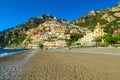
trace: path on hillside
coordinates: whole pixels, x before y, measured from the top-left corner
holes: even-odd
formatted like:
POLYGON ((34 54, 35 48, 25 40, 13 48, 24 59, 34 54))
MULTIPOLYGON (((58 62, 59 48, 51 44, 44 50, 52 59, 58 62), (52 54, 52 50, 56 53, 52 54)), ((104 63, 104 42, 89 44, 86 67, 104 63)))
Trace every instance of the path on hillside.
MULTIPOLYGON (((115 56, 100 54, 89 54, 89 52, 85 52, 83 53, 78 50, 71 50, 71 51, 67 49, 59 49, 61 50, 56 50, 40 51, 39 53, 35 54, 35 56, 30 59, 24 66, 23 71, 24 71, 18 78, 18 80, 120 80, 120 56, 115 56)), ((106 48, 104 51, 107 50, 106 48)), ((101 50, 103 50, 102 48, 101 50)), ((95 51, 94 49, 93 51, 95 51)), ((92 49, 91 50, 92 52, 92 49)))

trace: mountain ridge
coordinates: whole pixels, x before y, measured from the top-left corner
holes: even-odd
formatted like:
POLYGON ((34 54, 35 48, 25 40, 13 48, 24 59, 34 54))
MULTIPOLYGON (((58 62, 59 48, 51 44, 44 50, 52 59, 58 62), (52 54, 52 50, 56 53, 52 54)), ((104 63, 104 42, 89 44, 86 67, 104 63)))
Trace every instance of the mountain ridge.
POLYGON ((119 24, 120 20, 120 3, 119 1, 116 5, 106 8, 98 10, 93 10, 85 14, 81 17, 75 20, 74 20, 70 22, 76 25, 78 25, 82 27, 87 27, 91 30, 93 30, 95 26, 97 23, 98 22, 100 22, 101 26, 102 24, 105 30, 104 31, 108 33, 112 33, 113 35, 114 31, 114 30, 118 29, 120 26, 119 24))

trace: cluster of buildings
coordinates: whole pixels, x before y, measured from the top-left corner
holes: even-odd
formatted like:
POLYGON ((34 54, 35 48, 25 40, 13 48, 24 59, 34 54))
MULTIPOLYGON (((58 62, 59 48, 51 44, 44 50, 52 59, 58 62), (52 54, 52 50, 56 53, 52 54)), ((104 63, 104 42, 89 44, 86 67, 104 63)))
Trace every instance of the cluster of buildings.
MULTIPOLYGON (((66 40, 70 40, 70 34, 83 34, 85 31, 85 35, 76 42, 78 42, 82 45, 87 46, 94 46, 96 44, 94 40, 96 39, 94 38, 101 37, 106 33, 103 30, 102 26, 98 23, 97 24, 95 27, 94 31, 93 32, 87 29, 79 27, 80 26, 76 26, 71 24, 69 25, 65 23, 64 25, 62 22, 62 24, 58 21, 54 19, 54 20, 47 21, 44 23, 39 25, 37 28, 31 29, 27 31, 27 35, 28 35, 25 41, 24 42, 24 46, 28 48, 38 48, 39 44, 41 44, 41 42, 44 46, 48 47, 55 46, 59 47, 63 47, 67 46, 66 40)), ((103 40, 102 42, 104 42, 103 40)))
POLYGON ((28 30, 27 33, 28 36, 24 42, 24 45, 28 47, 29 48, 38 48, 38 47, 41 42, 44 46, 48 47, 55 46, 59 47, 63 47, 67 46, 66 40, 69 40, 70 38, 70 34, 75 33, 73 34, 77 33, 75 34, 80 34, 80 30, 78 26, 70 25, 65 24, 67 23, 63 24, 62 24, 56 20, 50 20, 52 21, 47 21, 44 23, 39 25, 37 28, 28 30))

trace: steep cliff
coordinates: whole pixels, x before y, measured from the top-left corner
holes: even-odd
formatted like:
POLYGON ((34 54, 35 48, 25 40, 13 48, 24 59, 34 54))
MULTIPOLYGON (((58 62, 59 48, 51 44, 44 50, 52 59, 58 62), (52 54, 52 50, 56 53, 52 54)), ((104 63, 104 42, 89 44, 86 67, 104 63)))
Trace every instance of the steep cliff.
POLYGON ((86 27, 92 30, 93 30, 95 26, 97 23, 98 21, 102 26, 103 24, 104 30, 105 32, 109 33, 113 33, 114 31, 115 30, 119 28, 120 26, 120 3, 117 3, 117 4, 111 7, 99 10, 93 10, 87 13, 81 17, 75 20, 71 21, 71 23, 78 25, 82 27, 86 27))

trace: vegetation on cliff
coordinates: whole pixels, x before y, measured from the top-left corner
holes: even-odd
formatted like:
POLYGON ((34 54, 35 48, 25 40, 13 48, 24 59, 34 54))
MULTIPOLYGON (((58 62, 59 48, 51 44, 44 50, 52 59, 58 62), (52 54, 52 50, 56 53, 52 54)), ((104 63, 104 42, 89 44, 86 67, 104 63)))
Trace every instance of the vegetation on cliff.
POLYGON ((13 47, 17 45, 18 43, 20 45, 22 42, 26 37, 26 31, 30 30, 29 29, 38 27, 39 24, 43 23, 47 20, 49 20, 53 18, 51 15, 48 15, 44 14, 39 17, 37 18, 31 18, 26 22, 15 27, 5 30, 4 29, 1 33, 0 31, 0 46, 2 47, 12 45, 13 47))
POLYGON ((75 20, 71 21, 71 23, 78 25, 82 27, 86 27, 90 29, 91 30, 92 30, 96 27, 95 26, 97 23, 98 21, 102 26, 103 24, 104 30, 106 33, 110 33, 113 34, 116 29, 120 28, 120 3, 117 3, 115 6, 99 10, 93 10, 89 12, 81 17, 75 20))

